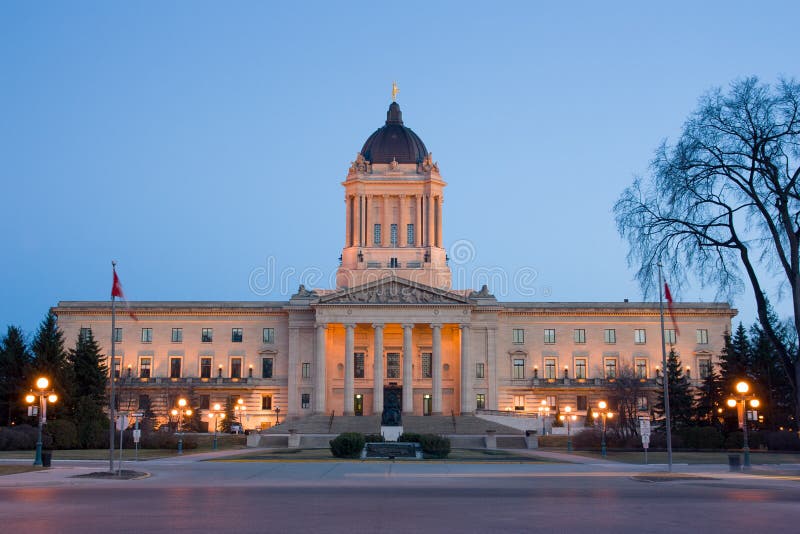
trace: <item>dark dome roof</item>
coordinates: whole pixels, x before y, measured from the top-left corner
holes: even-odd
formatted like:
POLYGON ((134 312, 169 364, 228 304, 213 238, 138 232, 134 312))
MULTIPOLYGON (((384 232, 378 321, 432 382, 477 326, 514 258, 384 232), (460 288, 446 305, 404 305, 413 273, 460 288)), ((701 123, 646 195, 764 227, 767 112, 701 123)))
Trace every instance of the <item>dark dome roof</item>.
POLYGON ((374 132, 366 141, 361 151, 364 158, 371 163, 391 163, 394 159, 399 163, 421 163, 428 154, 426 147, 420 138, 410 128, 403 126, 402 113, 398 104, 394 101, 388 108, 386 124, 374 132))

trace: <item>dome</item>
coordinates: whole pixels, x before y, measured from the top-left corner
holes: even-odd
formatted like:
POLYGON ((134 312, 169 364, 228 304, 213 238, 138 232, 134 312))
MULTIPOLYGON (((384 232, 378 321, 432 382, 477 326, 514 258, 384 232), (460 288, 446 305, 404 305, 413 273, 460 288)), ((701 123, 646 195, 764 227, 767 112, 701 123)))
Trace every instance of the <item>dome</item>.
POLYGON ((428 154, 426 147, 420 138, 410 128, 403 126, 402 113, 399 106, 396 102, 392 102, 387 113, 387 119, 385 125, 374 132, 366 141, 361 151, 361 155, 368 161, 372 163, 391 163, 394 159, 399 163, 421 163, 428 154))

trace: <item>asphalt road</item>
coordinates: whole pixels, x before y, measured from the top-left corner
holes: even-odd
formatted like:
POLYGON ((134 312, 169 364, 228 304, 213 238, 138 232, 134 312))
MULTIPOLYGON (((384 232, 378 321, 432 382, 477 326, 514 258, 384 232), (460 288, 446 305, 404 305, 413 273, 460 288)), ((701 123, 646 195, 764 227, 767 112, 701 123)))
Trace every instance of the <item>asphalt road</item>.
POLYGON ((436 464, 376 462, 328 463, 246 463, 170 461, 141 463, 138 467, 153 472, 152 478, 133 481, 109 481, 66 478, 67 473, 91 471, 92 466, 78 464, 62 467, 64 476, 36 479, 35 475, 2 477, 0 491, 0 531, 9 533, 180 532, 482 532, 600 532, 631 533, 711 530, 728 533, 773 531, 795 532, 800 511, 800 483, 796 478, 772 479, 727 473, 719 466, 702 468, 713 479, 663 482, 642 482, 632 478, 642 468, 622 465, 436 464))

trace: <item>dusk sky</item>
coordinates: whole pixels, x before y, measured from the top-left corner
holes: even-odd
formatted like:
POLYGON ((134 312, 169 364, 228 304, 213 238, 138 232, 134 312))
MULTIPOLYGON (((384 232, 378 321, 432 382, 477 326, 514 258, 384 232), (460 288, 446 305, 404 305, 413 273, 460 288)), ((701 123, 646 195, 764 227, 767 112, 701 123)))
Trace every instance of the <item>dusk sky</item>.
MULTIPOLYGON (((345 238, 343 179, 367 137, 384 122, 394 80, 405 123, 422 138, 448 183, 444 206, 444 241, 450 253, 456 289, 488 283, 499 300, 600 301, 642 300, 641 292, 626 261, 627 247, 617 233, 611 207, 636 174, 644 174, 661 140, 675 138, 703 92, 753 74, 768 82, 800 76, 799 2, 460 2, 4 2, 0 9, 0 236, 0 329, 15 323, 31 335, 49 308, 62 300, 109 300, 113 258, 129 300, 286 300, 300 285, 329 288, 345 238)), ((713 300, 716 291, 694 285, 677 292, 678 301, 713 300)), ((733 303, 746 325, 755 320, 751 295, 742 293, 733 303)))

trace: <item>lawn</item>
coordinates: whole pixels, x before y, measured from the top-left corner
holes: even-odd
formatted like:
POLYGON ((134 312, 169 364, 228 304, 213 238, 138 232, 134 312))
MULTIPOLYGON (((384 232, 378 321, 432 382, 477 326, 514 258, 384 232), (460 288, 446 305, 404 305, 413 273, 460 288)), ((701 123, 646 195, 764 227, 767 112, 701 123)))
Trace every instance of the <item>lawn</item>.
MULTIPOLYGON (((212 460, 211 461, 325 461, 343 461, 332 456, 330 449, 274 449, 266 451, 262 450, 224 458, 212 460)), ((461 449, 453 449, 448 457, 444 460, 431 460, 429 461, 482 462, 544 463, 548 460, 503 450, 461 449)), ((420 461, 411 459, 399 459, 395 461, 420 461)), ((367 461, 385 461, 385 459, 370 459, 367 461)))
POLYGON ((29 465, 0 465, 0 476, 5 475, 9 475, 21 473, 43 469, 40 467, 36 467, 29 465))
MULTIPOLYGON (((724 451, 710 452, 696 452, 674 451, 673 456, 673 463, 694 465, 701 464, 728 464, 728 456, 737 453, 724 451)), ((778 453, 754 451, 751 455, 751 465, 800 464, 800 453, 778 453)), ((609 450, 607 456, 608 460, 631 464, 644 464, 644 452, 620 451, 609 450)), ((648 463, 655 464, 667 464, 667 452, 648 452, 648 463)), ((573 453, 587 457, 601 459, 602 457, 599 452, 577 451, 573 453)))

